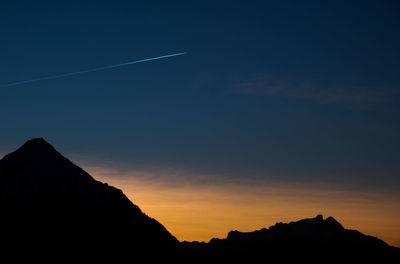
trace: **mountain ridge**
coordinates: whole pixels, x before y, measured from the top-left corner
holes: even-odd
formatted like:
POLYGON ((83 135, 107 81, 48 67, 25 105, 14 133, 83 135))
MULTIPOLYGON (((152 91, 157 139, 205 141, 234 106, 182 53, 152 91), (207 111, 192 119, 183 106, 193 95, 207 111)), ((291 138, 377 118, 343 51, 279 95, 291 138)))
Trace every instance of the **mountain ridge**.
POLYGON ((303 219, 286 223, 279 222, 269 227, 249 232, 242 232, 235 230, 229 232, 225 238, 213 238, 208 242, 191 242, 185 241, 181 242, 184 254, 198 260, 198 263, 206 262, 207 259, 214 259, 215 263, 230 261, 234 263, 238 262, 253 263, 266 258, 270 261, 276 262, 290 263, 301 261, 306 261, 309 263, 320 263, 324 258, 324 262, 331 263, 358 261, 365 261, 368 263, 371 261, 383 262, 392 260, 400 257, 400 248, 390 246, 384 241, 372 236, 366 235, 356 230, 346 229, 331 216, 324 220, 322 215, 317 215, 316 217, 303 219), (329 255, 329 259, 325 258, 329 255))
POLYGON ((143 257, 149 260, 156 260, 170 258, 180 262, 221 262, 241 260, 245 262, 258 260, 268 256, 268 260, 277 260, 292 261, 297 258, 318 260, 329 254, 332 261, 345 257, 351 259, 374 259, 381 260, 400 256, 400 249, 390 246, 378 238, 365 235, 358 231, 346 229, 331 216, 325 219, 321 215, 288 223, 280 223, 251 232, 230 231, 224 239, 214 238, 207 242, 180 242, 163 226, 156 220, 148 216, 125 196, 121 190, 98 181, 82 169, 66 158, 42 138, 36 138, 28 141, 15 151, 3 157, 0 161, 0 209, 2 213, 0 220, 0 226, 4 239, 9 242, 6 248, 0 249, 0 254, 22 250, 35 252, 42 256, 66 255, 74 259, 80 256, 92 260, 101 260, 108 258, 114 261, 128 258, 134 255, 137 260, 143 257), (93 255, 94 251, 102 254, 93 255))

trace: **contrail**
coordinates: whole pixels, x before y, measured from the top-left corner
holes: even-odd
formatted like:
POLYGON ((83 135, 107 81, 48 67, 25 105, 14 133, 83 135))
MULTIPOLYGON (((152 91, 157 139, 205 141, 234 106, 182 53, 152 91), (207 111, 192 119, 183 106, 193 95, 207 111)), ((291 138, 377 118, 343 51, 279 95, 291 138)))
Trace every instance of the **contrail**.
POLYGON ((10 83, 5 85, 0 86, 1 87, 8 87, 35 82, 60 78, 65 77, 82 74, 99 71, 125 66, 133 64, 145 62, 162 59, 177 56, 184 55, 188 53, 186 52, 180 52, 182 53, 178 53, 161 56, 150 58, 133 61, 128 62, 119 64, 106 66, 90 69, 74 72, 61 74, 57 75, 47 76, 39 78, 22 81, 10 83))

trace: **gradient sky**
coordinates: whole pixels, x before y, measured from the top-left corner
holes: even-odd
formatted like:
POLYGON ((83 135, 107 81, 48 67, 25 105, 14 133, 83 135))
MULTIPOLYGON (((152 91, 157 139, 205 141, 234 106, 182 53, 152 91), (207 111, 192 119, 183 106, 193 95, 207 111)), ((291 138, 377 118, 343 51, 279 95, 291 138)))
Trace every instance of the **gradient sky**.
POLYGON ((0 5, 0 87, 9 83, 181 52, 189 52, 184 56, 132 65, 116 69, 10 87, 0 88, 0 154, 8 153, 30 138, 43 137, 64 154, 97 176, 119 186, 140 206, 164 224, 179 238, 207 240, 212 229, 219 237, 229 227, 235 228, 228 216, 234 212, 255 212, 257 216, 243 220, 246 224, 236 226, 251 230, 282 220, 294 220, 298 217, 312 217, 321 212, 330 214, 354 228, 380 236, 400 247, 400 218, 393 212, 400 211, 400 65, 400 4, 395 1, 262 1, 118 1, 2 1, 0 5), (215 208, 215 221, 202 230, 199 226, 203 220, 193 220, 205 213, 195 209, 210 206, 214 200, 221 202, 221 208, 215 208), (306 202, 322 190, 329 190, 319 204, 306 202), (189 228, 181 225, 190 215, 194 224, 189 228), (241 207, 232 207, 234 197, 241 197, 241 207), (271 195, 284 199, 271 204, 271 195), (366 217, 373 217, 378 220, 367 225, 366 217), (189 194, 200 195, 200 201, 189 194), (354 204, 358 205, 363 214, 355 209, 354 204), (304 208, 301 214, 293 209, 304 208), (352 200, 334 198, 344 196, 352 200))

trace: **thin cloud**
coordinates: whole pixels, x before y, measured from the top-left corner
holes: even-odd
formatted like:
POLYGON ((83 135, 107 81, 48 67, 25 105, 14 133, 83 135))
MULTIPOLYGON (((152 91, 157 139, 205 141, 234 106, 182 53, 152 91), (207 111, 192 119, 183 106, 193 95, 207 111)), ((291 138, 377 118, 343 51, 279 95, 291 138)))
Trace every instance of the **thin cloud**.
POLYGON ((375 106, 383 104, 393 100, 393 96, 399 94, 394 87, 366 85, 351 85, 343 83, 335 83, 327 84, 317 80, 304 80, 294 77, 277 78, 271 75, 265 75, 263 76, 257 76, 240 83, 233 90, 234 93, 249 95, 260 95, 270 97, 275 97, 313 101, 322 104, 330 104, 361 107, 370 106, 375 106))

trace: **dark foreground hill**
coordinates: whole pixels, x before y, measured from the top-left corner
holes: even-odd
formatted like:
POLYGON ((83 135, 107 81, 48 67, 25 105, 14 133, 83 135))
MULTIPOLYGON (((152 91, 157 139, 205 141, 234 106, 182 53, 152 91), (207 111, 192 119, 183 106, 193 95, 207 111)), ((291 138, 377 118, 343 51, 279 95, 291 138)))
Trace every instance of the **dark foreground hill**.
MULTIPOLYGON (((2 253, 16 250, 40 256, 71 256, 76 255, 99 259, 106 257, 139 255, 151 251, 159 256, 174 249, 179 242, 160 223, 146 215, 124 195, 122 191, 95 180, 91 176, 57 152, 52 146, 42 139, 34 139, 27 142, 16 151, 4 157, 0 162, 0 207, 1 217, 0 222, 2 242, 6 245, 1 248, 2 253)), ((19 253, 15 257, 27 256, 19 253)))
POLYGON ((189 242, 179 243, 160 223, 146 215, 123 194, 120 190, 97 181, 84 171, 65 158, 43 139, 34 139, 25 143, 22 147, 0 160, 0 228, 1 238, 0 257, 11 257, 15 260, 41 260, 49 262, 103 261, 135 263, 169 261, 184 263, 223 263, 240 261, 244 263, 299 262, 299 261, 320 262, 375 261, 383 262, 399 258, 399 250, 376 238, 364 235, 358 231, 345 229, 332 217, 324 219, 320 216, 286 224, 279 223, 267 229, 246 233, 235 231, 230 232, 226 239, 212 239, 209 243, 189 242))

